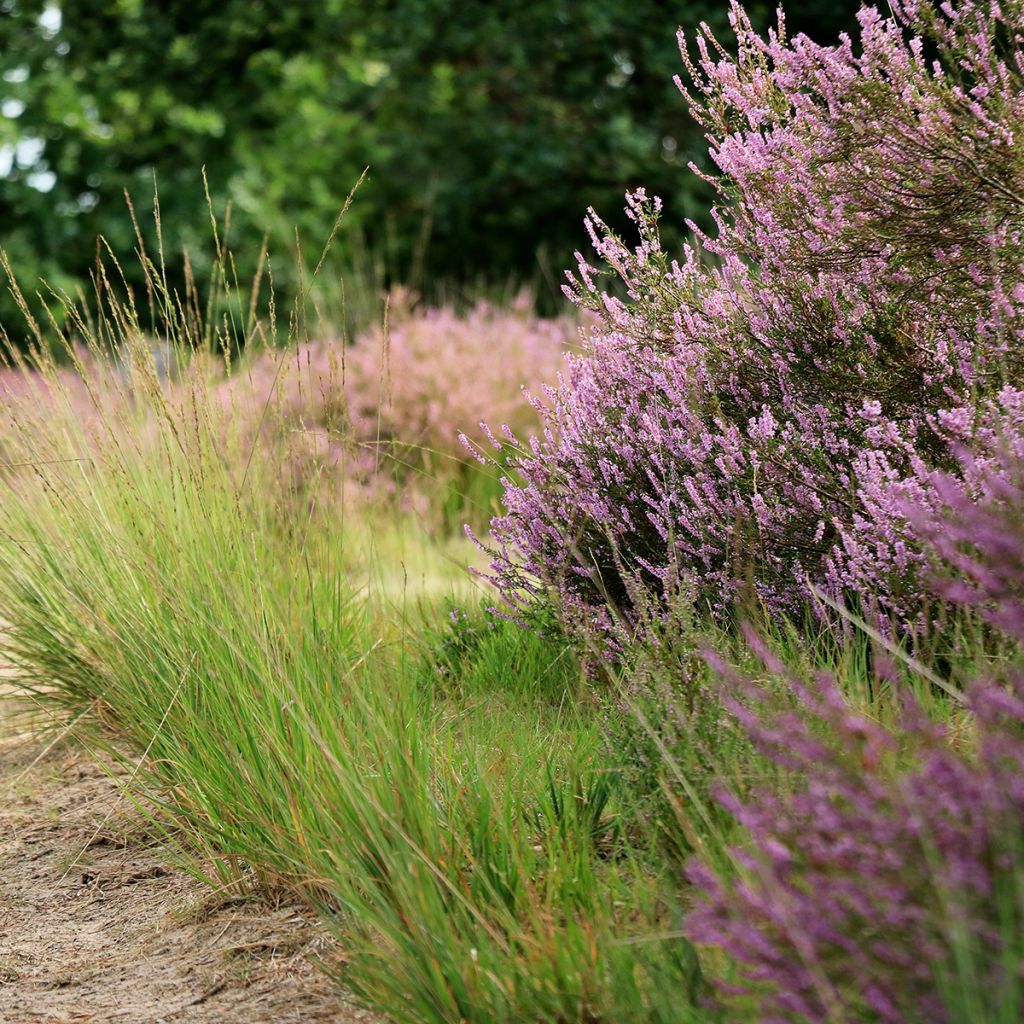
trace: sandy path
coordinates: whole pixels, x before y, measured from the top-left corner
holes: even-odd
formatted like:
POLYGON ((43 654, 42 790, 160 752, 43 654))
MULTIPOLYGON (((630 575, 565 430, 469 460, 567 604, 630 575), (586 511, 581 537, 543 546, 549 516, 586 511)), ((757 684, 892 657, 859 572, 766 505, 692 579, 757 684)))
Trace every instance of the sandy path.
POLYGON ((90 758, 66 751, 51 753, 32 766, 42 747, 33 737, 14 735, 0 697, 0 1024, 297 1024, 381 1024, 378 1017, 347 1004, 339 991, 307 962, 326 942, 307 915, 294 906, 270 909, 255 902, 218 902, 202 884, 169 866, 157 850, 147 848, 144 826, 125 801, 117 802, 117 786, 90 758))

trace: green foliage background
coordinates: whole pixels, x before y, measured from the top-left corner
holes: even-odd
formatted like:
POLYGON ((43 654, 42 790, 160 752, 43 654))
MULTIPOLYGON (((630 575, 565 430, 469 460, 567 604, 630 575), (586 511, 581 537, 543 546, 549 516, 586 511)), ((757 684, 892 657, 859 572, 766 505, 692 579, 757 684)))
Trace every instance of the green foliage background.
MULTIPOLYGON (((581 218, 590 204, 614 221, 624 190, 641 184, 668 200, 670 224, 699 214, 705 197, 686 166, 704 147, 671 78, 682 70, 673 31, 706 20, 725 29, 726 0, 159 0, 0 0, 0 242, 30 293, 42 278, 57 288, 86 287, 100 234, 128 268, 136 265, 134 232, 123 194, 130 193, 151 246, 154 178, 159 187, 165 249, 173 255, 185 246, 200 273, 211 235, 201 173, 204 166, 218 216, 231 201, 233 247, 253 264, 267 232, 277 290, 294 288, 296 226, 310 255, 321 246, 345 197, 365 166, 371 169, 342 237, 342 257, 357 245, 375 254, 390 276, 417 286, 532 278, 545 268, 552 295, 582 238, 581 218)), ((855 4, 807 0, 787 5, 790 29, 830 39, 851 20, 855 4)), ((0 298, 0 325, 18 331, 12 301, 0 298)), ((758 2, 755 11, 763 22, 771 5, 758 2)))

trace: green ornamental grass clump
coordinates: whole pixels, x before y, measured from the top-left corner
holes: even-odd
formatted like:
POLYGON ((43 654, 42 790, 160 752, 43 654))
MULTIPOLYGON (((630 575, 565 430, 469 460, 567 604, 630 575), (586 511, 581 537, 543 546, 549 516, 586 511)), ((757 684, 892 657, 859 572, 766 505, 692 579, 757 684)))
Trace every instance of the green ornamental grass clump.
MULTIPOLYGON (((93 384, 83 401, 104 423, 102 445, 82 426, 79 400, 52 359, 39 352, 23 388, 9 388, 4 443, 10 459, 0 510, 0 654, 38 705, 73 716, 89 738, 130 761, 132 790, 188 861, 218 886, 291 889, 317 907, 342 944, 345 959, 325 964, 343 983, 396 1020, 426 1022, 690 1020, 700 975, 689 945, 677 932, 676 886, 644 842, 626 842, 619 822, 628 806, 574 657, 563 643, 529 634, 458 597, 456 618, 409 574, 405 594, 377 585, 395 570, 366 565, 366 552, 351 550, 373 533, 408 531, 410 521, 394 514, 385 529, 378 504, 340 516, 299 518, 277 499, 275 449, 256 444, 222 398, 207 363, 179 347, 173 381, 161 375, 132 306, 117 303, 103 321, 114 340, 112 360, 92 341, 93 384)), ((429 550, 435 542, 422 529, 404 543, 429 550)))

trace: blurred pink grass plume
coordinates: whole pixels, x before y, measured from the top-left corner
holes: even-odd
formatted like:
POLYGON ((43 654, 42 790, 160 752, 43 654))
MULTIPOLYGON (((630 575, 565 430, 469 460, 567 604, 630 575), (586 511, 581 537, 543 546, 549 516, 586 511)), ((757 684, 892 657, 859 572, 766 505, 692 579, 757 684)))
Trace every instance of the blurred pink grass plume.
POLYGON ((568 349, 579 342, 579 319, 571 315, 548 320, 535 315, 532 296, 522 291, 508 306, 480 300, 463 312, 448 304, 437 308, 420 305, 408 291, 396 290, 389 297, 386 322, 346 345, 339 339, 314 340, 281 350, 266 350, 248 358, 214 389, 215 400, 230 408, 246 436, 281 447, 282 477, 293 491, 304 492, 313 480, 320 480, 318 491, 332 501, 348 487, 378 498, 391 498, 424 515, 430 510, 430 496, 439 483, 462 483, 473 462, 458 439, 463 432, 477 438, 481 421, 497 416, 517 429, 535 429, 538 417, 522 391, 536 391, 556 380, 568 349))

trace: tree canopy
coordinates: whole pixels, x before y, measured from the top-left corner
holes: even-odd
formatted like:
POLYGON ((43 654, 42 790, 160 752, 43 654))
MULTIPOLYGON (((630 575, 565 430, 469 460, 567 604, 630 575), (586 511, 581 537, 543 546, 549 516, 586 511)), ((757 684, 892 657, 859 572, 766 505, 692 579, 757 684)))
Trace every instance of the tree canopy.
MULTIPOLYGON (((130 193, 149 246, 154 244, 153 192, 159 186, 162 238, 170 257, 186 246, 197 261, 212 237, 201 169, 218 216, 231 204, 233 241, 241 252, 255 254, 267 233, 279 287, 287 288, 297 226, 310 249, 318 249, 363 167, 371 168, 340 244, 357 233, 399 279, 426 267, 432 280, 496 279, 533 274, 539 250, 560 271, 583 240, 581 218, 591 204, 613 220, 625 189, 642 185, 666 198, 671 222, 698 212, 706 198, 685 165, 703 151, 703 140, 671 78, 681 70, 674 31, 704 20, 724 28, 727 11, 722 0, 629 0, 77 0, 0 0, 0 242, 29 291, 39 279, 70 290, 87 283, 101 234, 130 274, 135 233, 123 193, 130 193)), ((790 28, 828 39, 852 20, 853 4, 790 4, 790 28)), ((0 324, 12 320, 11 302, 0 300, 0 324)), ((753 14, 766 21, 769 5, 758 3, 753 14)))

